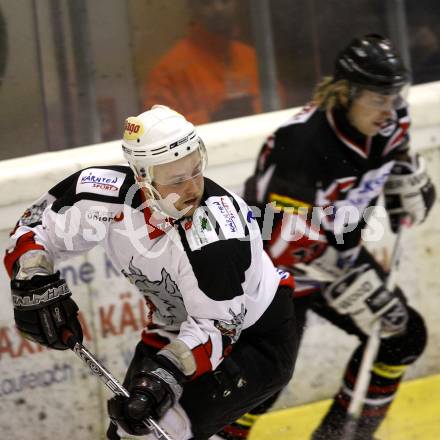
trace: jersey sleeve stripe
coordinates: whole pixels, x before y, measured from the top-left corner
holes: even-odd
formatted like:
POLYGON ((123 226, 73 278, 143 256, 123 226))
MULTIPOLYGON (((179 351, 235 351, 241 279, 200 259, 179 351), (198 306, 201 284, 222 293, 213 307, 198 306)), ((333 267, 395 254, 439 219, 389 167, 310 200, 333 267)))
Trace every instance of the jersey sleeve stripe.
POLYGON ((203 374, 207 372, 212 371, 212 365, 210 359, 212 355, 212 343, 210 337, 207 342, 196 347, 192 349, 192 352, 196 362, 196 371, 191 379, 194 379, 203 374))
POLYGON ((31 231, 18 238, 15 248, 9 252, 7 251, 4 259, 4 263, 8 273, 12 279, 13 273, 13 268, 15 263, 20 257, 22 255, 28 251, 33 250, 44 250, 43 246, 36 243, 34 238, 35 234, 31 231))

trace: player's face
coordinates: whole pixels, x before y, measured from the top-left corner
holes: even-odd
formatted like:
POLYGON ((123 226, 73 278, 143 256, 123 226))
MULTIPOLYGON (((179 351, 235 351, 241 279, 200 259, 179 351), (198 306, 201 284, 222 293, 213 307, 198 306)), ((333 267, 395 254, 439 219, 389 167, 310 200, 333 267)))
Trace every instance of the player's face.
POLYGON ((199 150, 197 150, 187 156, 173 162, 155 166, 153 176, 153 184, 163 199, 170 195, 177 195, 179 199, 173 204, 178 211, 182 211, 190 208, 185 215, 186 217, 191 216, 200 204, 204 189, 204 181, 203 174, 204 162, 199 150))
POLYGON ((369 90, 362 90, 358 96, 353 101, 348 112, 348 118, 350 122, 358 131, 367 136, 373 136, 379 133, 384 124, 392 117, 397 102, 400 98, 399 94, 387 95, 380 94, 369 90))

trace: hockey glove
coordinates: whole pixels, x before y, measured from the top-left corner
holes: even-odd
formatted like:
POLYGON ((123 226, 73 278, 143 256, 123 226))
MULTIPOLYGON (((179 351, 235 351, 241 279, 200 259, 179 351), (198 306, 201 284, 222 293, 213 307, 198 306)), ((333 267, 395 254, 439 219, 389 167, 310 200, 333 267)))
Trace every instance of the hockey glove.
POLYGON ((396 162, 386 183, 384 188, 385 204, 390 220, 390 225, 393 232, 397 232, 402 217, 409 217, 413 225, 422 223, 426 218, 435 201, 436 195, 435 188, 427 174, 425 161, 420 157, 414 156, 412 162, 396 162))
POLYGON ((381 337, 389 337, 400 333, 405 330, 408 319, 408 314, 406 306, 395 292, 388 291, 374 269, 369 264, 364 264, 349 271, 327 287, 323 293, 327 303, 339 313, 345 315, 349 315, 360 330, 367 335, 371 332, 372 326, 375 321, 381 319, 381 337))
POLYGON ((108 401, 108 413, 113 422, 120 426, 124 431, 131 435, 145 435, 149 433, 149 429, 142 422, 148 417, 155 419, 160 419, 169 408, 180 399, 183 390, 182 386, 185 376, 163 356, 158 355, 153 358, 145 358, 133 375, 127 389, 130 394, 129 398, 117 396, 108 401))
POLYGON ((51 275, 36 275, 28 280, 22 280, 12 279, 11 288, 15 322, 17 328, 22 334, 26 338, 53 349, 64 350, 68 348, 61 340, 61 327, 68 327, 81 342, 84 336, 78 318, 78 308, 75 302, 70 298, 72 294, 66 283, 58 272, 51 275))

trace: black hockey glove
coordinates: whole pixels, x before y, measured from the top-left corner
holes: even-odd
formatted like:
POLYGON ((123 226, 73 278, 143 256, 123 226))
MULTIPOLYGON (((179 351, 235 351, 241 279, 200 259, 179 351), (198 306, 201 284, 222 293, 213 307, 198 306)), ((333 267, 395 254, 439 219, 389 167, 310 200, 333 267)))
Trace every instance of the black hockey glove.
POLYGON ((134 373, 130 382, 127 386, 127 389, 130 394, 129 398, 117 396, 108 401, 108 413, 113 422, 120 426, 127 433, 133 435, 145 435, 150 432, 143 422, 148 416, 154 419, 160 419, 169 408, 180 399, 183 391, 182 385, 186 377, 163 356, 158 355, 153 358, 145 358, 134 373))
POLYGON ((433 184, 426 171, 426 167, 424 159, 414 155, 412 162, 396 162, 386 183, 384 188, 385 204, 390 220, 390 225, 393 232, 397 232, 399 228, 400 222, 403 217, 409 217, 413 226, 422 223, 426 218, 436 199, 436 192, 433 184))
POLYGON ((83 333, 78 317, 78 308, 75 302, 70 298, 72 294, 66 283, 58 272, 51 275, 35 275, 29 280, 20 280, 12 279, 11 288, 15 322, 17 328, 22 334, 26 338, 53 349, 64 350, 68 348, 61 340, 61 327, 68 327, 82 343, 83 333))
POLYGON ((345 315, 349 315, 360 330, 367 335, 371 332, 374 322, 380 318, 381 324, 381 336, 385 338, 401 333, 405 330, 408 319, 408 310, 396 291, 388 291, 377 273, 369 264, 363 264, 350 270, 331 284, 324 290, 323 294, 329 305, 339 313, 345 315))

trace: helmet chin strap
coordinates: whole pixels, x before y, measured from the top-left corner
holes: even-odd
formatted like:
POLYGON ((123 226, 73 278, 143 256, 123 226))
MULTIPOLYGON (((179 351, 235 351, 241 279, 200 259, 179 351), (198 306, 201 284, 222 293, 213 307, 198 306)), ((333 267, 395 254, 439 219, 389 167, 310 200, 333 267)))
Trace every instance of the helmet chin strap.
POLYGON ((143 180, 137 180, 138 185, 143 189, 144 188, 146 189, 148 197, 148 204, 154 212, 165 218, 170 218, 177 220, 185 216, 193 207, 190 206, 182 210, 176 209, 175 204, 179 199, 179 196, 175 193, 171 193, 164 199, 153 185, 143 180))
POLYGON ((166 213, 170 217, 177 220, 185 216, 192 208, 192 205, 182 210, 177 210, 174 203, 179 200, 179 196, 174 193, 168 195, 165 199, 161 198, 154 200, 160 208, 161 213, 166 213))

